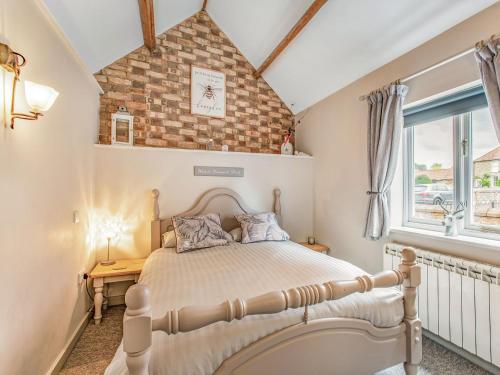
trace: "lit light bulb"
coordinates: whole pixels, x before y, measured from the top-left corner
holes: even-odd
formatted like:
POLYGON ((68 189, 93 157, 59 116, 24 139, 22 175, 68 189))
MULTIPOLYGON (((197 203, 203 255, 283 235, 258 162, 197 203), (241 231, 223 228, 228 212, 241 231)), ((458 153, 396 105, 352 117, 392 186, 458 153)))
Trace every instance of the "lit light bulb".
POLYGON ((110 239, 114 239, 114 238, 119 236, 121 232, 121 228, 119 223, 118 220, 114 219, 108 219, 102 224, 101 231, 102 234, 105 238, 110 239))
POLYGON ((7 126, 11 114, 12 94, 11 96, 14 77, 14 73, 0 68, 0 126, 7 126))

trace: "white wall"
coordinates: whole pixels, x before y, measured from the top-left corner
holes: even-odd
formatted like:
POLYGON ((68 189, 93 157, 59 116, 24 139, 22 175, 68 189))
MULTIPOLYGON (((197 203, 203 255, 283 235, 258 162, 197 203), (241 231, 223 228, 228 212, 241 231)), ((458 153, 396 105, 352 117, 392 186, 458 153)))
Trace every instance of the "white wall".
MULTIPOLYGON (((47 115, 35 122, 17 121, 15 130, 0 126, 0 251, 2 259, 0 266, 1 283, 0 288, 0 352, 1 374, 42 374, 47 371, 84 317, 88 304, 83 286, 77 284, 77 274, 82 268, 92 266, 95 258, 86 243, 86 218, 92 203, 93 177, 93 144, 96 138, 98 111, 98 88, 93 81, 93 77, 84 71, 52 25, 37 1, 27 0, 2 0, 0 4, 0 40, 26 56, 28 63, 22 71, 21 78, 48 85, 58 90, 61 94, 47 115), (77 225, 72 223, 72 210, 80 210, 81 223, 77 225)), ((17 110, 25 110, 20 100, 17 110)), ((19 95, 24 91, 21 84, 19 95)))
MULTIPOLYGON (((0 40, 26 56, 29 64, 22 70, 21 78, 48 85, 59 91, 60 95, 50 111, 37 122, 17 121, 15 130, 0 127, 0 245, 2 260, 0 266, 2 307, 0 311, 0 354, 1 372, 11 374, 42 374, 49 371, 85 317, 89 306, 84 286, 77 283, 78 271, 89 271, 96 263, 96 245, 100 259, 105 256, 105 245, 98 235, 96 227, 103 212, 122 216, 126 231, 117 243, 113 243, 112 257, 148 256, 150 246, 151 188, 160 188, 162 215, 171 215, 189 208, 201 193, 216 186, 227 186, 241 193, 251 207, 260 210, 271 210, 274 187, 282 188, 284 226, 296 240, 303 240, 312 233, 313 207, 313 159, 230 153, 226 154, 158 149, 95 147, 98 118, 99 90, 93 77, 84 69, 39 2, 30 0, 5 0, 0 3, 0 40), (245 168, 245 178, 193 177, 193 165, 241 166, 245 168), (80 212, 81 224, 72 224, 73 210, 80 212)), ((17 97, 17 110, 26 111, 21 84, 17 97)))
MULTIPOLYGON (((458 25, 437 37, 339 91, 315 105, 301 115, 306 115, 297 130, 298 148, 315 156, 315 206, 314 227, 317 238, 332 245, 335 250, 335 256, 344 258, 374 273, 382 268, 382 245, 387 239, 373 242, 362 238, 368 199, 366 193, 368 187, 366 142, 367 106, 365 102, 359 102, 358 97, 398 79, 412 74, 469 48, 482 39, 486 39, 498 32, 498 21, 500 17, 500 2, 458 25)), ((413 101, 459 85, 478 76, 474 72, 473 62, 470 58, 461 60, 410 83, 411 89, 409 100, 413 101)), ((474 257, 474 248, 469 246, 470 258, 474 257)), ((412 243, 418 246, 419 240, 412 243)))
MULTIPOLYGON (((314 160, 310 158, 285 157, 277 155, 234 153, 147 148, 137 147, 103 146, 95 145, 96 181, 95 204, 101 217, 123 218, 124 232, 113 245, 111 257, 118 258, 148 256, 150 248, 150 223, 152 215, 152 205, 151 190, 156 187, 160 192, 160 211, 162 217, 168 217, 189 209, 204 191, 215 187, 228 187, 240 193, 248 205, 256 210, 271 211, 273 201, 273 189, 279 187, 282 191, 281 199, 282 207, 283 225, 294 240, 304 240, 313 232, 313 172, 314 160), (198 177, 193 175, 194 165, 244 167, 244 178, 198 177)), ((98 259, 106 257, 105 243, 101 239, 98 243, 98 259)))

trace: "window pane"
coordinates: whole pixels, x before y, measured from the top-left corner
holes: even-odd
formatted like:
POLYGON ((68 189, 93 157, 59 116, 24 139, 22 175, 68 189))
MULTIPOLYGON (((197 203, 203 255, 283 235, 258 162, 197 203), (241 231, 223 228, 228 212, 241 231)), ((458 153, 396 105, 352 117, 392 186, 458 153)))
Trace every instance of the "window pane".
POLYGON ((453 162, 454 158, 453 147, 453 117, 442 119, 413 127, 413 133, 414 160, 413 193, 409 196, 413 197, 413 207, 412 218, 420 220, 432 221, 441 220, 443 217, 443 211, 440 204, 442 204, 450 207, 454 201, 454 185, 453 162))
POLYGON ((116 122, 116 141, 125 143, 129 143, 129 132, 130 122, 127 120, 121 119, 117 119, 116 122))
POLYGON ((472 149, 473 171, 472 206, 472 224, 479 225, 486 225, 500 228, 500 145, 497 139, 488 108, 483 109, 472 112, 472 149))

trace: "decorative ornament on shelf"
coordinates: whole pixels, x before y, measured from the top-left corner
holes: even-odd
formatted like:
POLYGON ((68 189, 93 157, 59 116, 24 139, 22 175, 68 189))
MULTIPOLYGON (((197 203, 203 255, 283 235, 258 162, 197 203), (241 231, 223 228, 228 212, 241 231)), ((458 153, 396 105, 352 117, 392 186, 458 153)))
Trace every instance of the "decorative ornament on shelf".
MULTIPOLYGON (((288 134, 295 135, 295 131, 296 127, 300 125, 303 119, 306 117, 310 110, 310 108, 303 111, 301 116, 295 115, 293 119, 292 127, 288 129, 288 134)), ((299 151, 295 150, 294 153, 292 150, 292 154, 298 156, 311 156, 311 155, 304 152, 299 151)), ((292 111, 295 105, 293 102, 291 105, 292 111)), ((282 149, 283 151, 283 147, 282 145, 282 149)), ((293 146, 292 149, 293 151, 293 146)))
POLYGON ((213 139, 211 137, 206 144, 206 150, 210 150, 208 151, 214 150, 214 148, 215 144, 213 139))
POLYGON ((12 85, 9 87, 7 80, 8 75, 1 72, 0 79, 1 83, 0 88, 4 99, 2 100, 4 117, 5 124, 7 124, 7 120, 10 116, 10 126, 13 130, 15 119, 30 120, 36 120, 52 107, 59 94, 57 91, 50 87, 29 81, 25 81, 24 85, 26 102, 30 108, 29 113, 25 113, 15 112, 15 101, 17 84, 20 80, 21 69, 27 62, 26 58, 21 54, 14 51, 6 44, 0 43, 0 67, 7 73, 12 74, 12 85), (12 91, 9 96, 6 91, 12 91))
POLYGON ((112 127, 111 142, 112 144, 133 145, 133 125, 134 117, 130 115, 126 107, 120 106, 117 112, 112 115, 112 127))
POLYGON ((285 135, 284 140, 281 146, 281 154, 286 155, 292 155, 294 154, 294 150, 293 145, 291 142, 291 137, 295 134, 295 130, 293 126, 288 128, 287 132, 285 135))
POLYGON ((458 203, 453 211, 453 213, 444 206, 443 202, 440 201, 439 204, 443 210, 444 216, 442 223, 445 227, 445 236, 458 236, 458 220, 465 218, 463 213, 467 204, 463 202, 458 203))

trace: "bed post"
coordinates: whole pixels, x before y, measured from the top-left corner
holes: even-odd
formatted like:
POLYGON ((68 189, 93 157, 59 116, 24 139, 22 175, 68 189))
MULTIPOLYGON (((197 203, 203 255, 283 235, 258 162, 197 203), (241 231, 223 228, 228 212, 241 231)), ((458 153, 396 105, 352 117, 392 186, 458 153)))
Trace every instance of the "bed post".
POLYGON ((280 224, 281 224, 281 200, 280 202, 281 190, 278 188, 277 188, 273 190, 274 199, 273 206, 273 211, 277 217, 280 224))
POLYGON ((125 300, 127 307, 123 320, 123 349, 127 356, 126 361, 127 367, 130 375, 148 375, 148 371, 152 341, 152 318, 150 302, 150 293, 148 288, 143 285, 137 284, 130 287, 126 293, 125 300))
POLYGON ((153 188, 152 192, 153 202, 153 218, 151 226, 151 252, 161 247, 161 223, 160 218, 159 201, 158 203, 159 195, 159 190, 153 188))
POLYGON ((422 358, 422 351, 421 322, 417 316, 416 298, 417 288, 421 282, 421 271, 416 262, 416 254, 414 250, 410 248, 404 248, 401 253, 402 257, 402 262, 399 266, 399 271, 403 273, 404 277, 403 285, 404 305, 404 320, 406 327, 406 361, 404 364, 405 373, 408 375, 416 375, 418 371, 418 367, 422 358))

